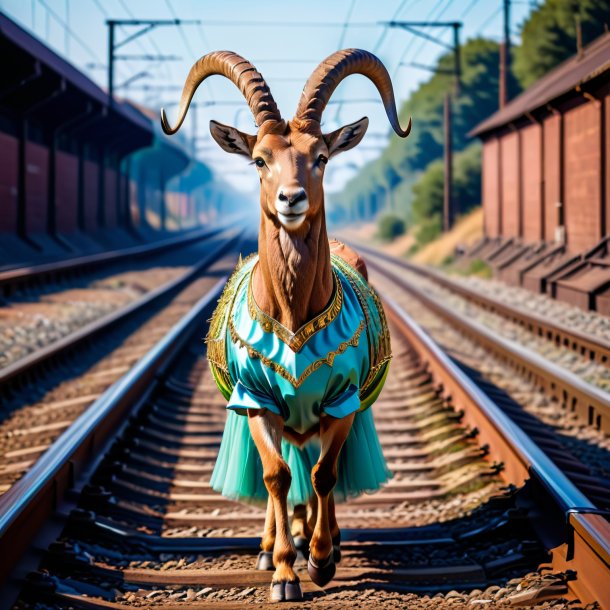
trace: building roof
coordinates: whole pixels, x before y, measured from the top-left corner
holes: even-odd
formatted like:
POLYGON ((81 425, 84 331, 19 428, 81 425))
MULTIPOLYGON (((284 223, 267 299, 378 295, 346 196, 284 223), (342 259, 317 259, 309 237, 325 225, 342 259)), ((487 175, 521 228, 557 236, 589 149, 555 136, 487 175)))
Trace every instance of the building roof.
MULTIPOLYGON (((0 12, 0 34, 13 44, 39 61, 49 69, 56 73, 83 93, 102 105, 109 106, 110 101, 107 93, 70 63, 62 58, 39 40, 5 15, 0 12)), ((116 112, 145 131, 152 132, 152 125, 148 119, 132 106, 115 101, 113 108, 116 112)))
POLYGON ((476 126, 468 135, 475 136, 496 129, 540 108, 553 101, 577 87, 610 70, 610 33, 605 33, 583 49, 582 53, 567 60, 552 70, 505 106, 476 126))

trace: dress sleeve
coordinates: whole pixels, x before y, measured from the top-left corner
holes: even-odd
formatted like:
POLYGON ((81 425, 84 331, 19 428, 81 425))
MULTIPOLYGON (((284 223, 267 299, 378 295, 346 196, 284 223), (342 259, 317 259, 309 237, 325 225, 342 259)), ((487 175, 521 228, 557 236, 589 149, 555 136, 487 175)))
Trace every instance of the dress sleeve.
POLYGON ((360 409, 360 401, 358 388, 352 384, 342 393, 337 397, 330 401, 322 404, 321 411, 335 418, 342 418, 360 409))
POLYGON ((281 416, 281 412, 272 397, 265 394, 246 387, 241 381, 237 381, 232 392, 227 405, 227 409, 232 409, 245 416, 247 409, 263 409, 265 408, 281 416))

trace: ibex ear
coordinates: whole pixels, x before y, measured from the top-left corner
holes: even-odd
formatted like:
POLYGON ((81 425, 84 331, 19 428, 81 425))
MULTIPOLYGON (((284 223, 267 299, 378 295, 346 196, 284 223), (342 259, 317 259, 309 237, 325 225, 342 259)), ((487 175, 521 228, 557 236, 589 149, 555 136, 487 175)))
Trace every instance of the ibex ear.
POLYGON ((323 136, 329 151, 329 159, 338 154, 354 147, 360 143, 366 132, 369 122, 368 118, 364 117, 358 121, 343 127, 329 134, 323 136))
POLYGON ((210 131, 212 136, 222 149, 229 153, 237 153, 251 158, 251 153, 256 142, 256 137, 242 132, 233 127, 222 124, 212 120, 210 122, 210 131))

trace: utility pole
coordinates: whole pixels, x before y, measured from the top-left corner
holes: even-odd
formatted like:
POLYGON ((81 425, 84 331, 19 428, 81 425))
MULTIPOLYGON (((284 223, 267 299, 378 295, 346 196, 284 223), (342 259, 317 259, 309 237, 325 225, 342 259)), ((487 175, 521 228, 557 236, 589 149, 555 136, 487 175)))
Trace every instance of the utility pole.
MULTIPOLYGON (((108 28, 108 93, 111 105, 114 101, 114 75, 115 61, 121 59, 127 59, 131 57, 127 56, 116 56, 116 50, 134 40, 156 28, 162 26, 173 26, 185 24, 197 24, 202 23, 198 20, 182 20, 178 19, 168 20, 150 20, 128 19, 111 19, 105 21, 108 28), (140 29, 120 42, 116 42, 115 31, 116 26, 128 27, 139 26, 144 26, 140 29)), ((143 55, 132 58, 150 61, 171 60, 178 59, 174 56, 160 55, 143 55)))
POLYGON ((452 118, 451 97, 450 93, 446 93, 444 104, 444 175, 443 212, 443 231, 447 232, 452 228, 454 220, 455 212, 453 204, 453 153, 452 130, 452 118))
POLYGON ((499 53, 500 57, 499 77, 499 107, 503 108, 510 99, 511 95, 510 86, 511 45, 510 34, 510 0, 503 0, 503 41, 500 45, 499 53))
MULTIPOLYGON (((431 41, 453 52, 454 62, 452 73, 454 80, 454 95, 459 96, 461 85, 461 61, 459 31, 462 26, 462 22, 439 22, 391 21, 384 24, 390 27, 399 27, 427 40, 431 41), (427 28, 429 27, 439 27, 444 28, 451 27, 453 31, 453 44, 449 45, 415 28, 427 28)), ((443 204, 443 230, 447 231, 451 229, 458 210, 453 194, 453 139, 452 116, 452 96, 449 89, 445 95, 443 112, 444 142, 444 181, 443 204)), ((431 67, 416 65, 416 67, 424 68, 437 73, 436 69, 431 67)))

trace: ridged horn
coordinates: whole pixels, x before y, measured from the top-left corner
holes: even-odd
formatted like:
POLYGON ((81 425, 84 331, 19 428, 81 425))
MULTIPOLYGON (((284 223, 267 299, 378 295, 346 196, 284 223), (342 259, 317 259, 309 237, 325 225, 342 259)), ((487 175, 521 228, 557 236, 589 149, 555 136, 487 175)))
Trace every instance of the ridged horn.
POLYGON ((369 78, 374 84, 379 92, 390 123, 397 135, 404 137, 409 135, 411 128, 411 118, 408 124, 406 130, 402 130, 398 119, 393 89, 390 77, 383 63, 374 55, 367 51, 359 49, 345 49, 332 54, 320 63, 309 78, 303 90, 296 113, 295 118, 302 121, 313 121, 319 124, 321 120, 322 114, 334 91, 344 78, 352 74, 359 73, 369 78))
POLYGON ((179 107, 177 123, 174 127, 170 126, 164 109, 161 109, 161 122, 163 131, 168 135, 172 135, 178 131, 183 122, 194 94, 199 85, 211 75, 222 75, 229 79, 240 89, 248 104, 258 127, 268 120, 281 121, 281 116, 270 90, 263 77, 250 62, 234 52, 226 51, 215 51, 203 56, 193 65, 188 74, 182 91, 179 107))

